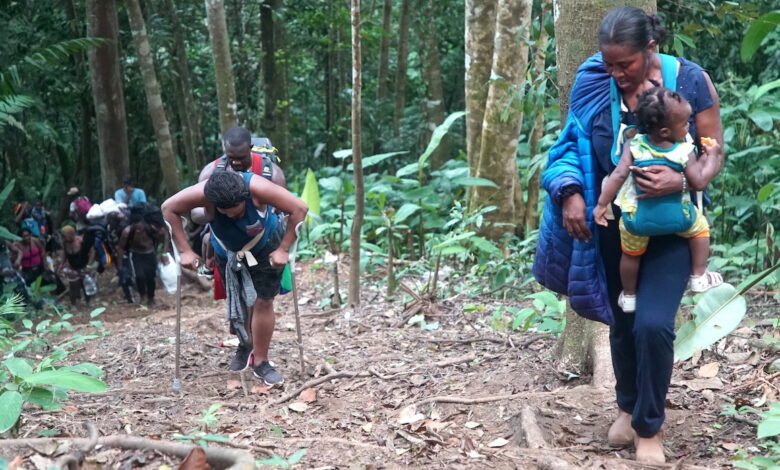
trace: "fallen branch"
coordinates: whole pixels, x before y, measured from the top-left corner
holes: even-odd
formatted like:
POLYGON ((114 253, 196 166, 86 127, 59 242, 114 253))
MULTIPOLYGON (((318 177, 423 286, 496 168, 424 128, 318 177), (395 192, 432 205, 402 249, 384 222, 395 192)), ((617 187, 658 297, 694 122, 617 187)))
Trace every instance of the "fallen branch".
POLYGON ((87 431, 87 443, 81 448, 63 456, 58 459, 55 465, 60 469, 79 470, 87 454, 93 450, 97 444, 98 440, 98 433, 96 427, 90 422, 85 422, 84 426, 87 431))
POLYGON ((527 397, 530 395, 526 393, 517 393, 519 394, 501 395, 491 396, 479 398, 467 398, 451 396, 436 396, 427 398, 417 402, 416 405, 421 405, 429 403, 443 403, 466 404, 475 404, 488 403, 498 401, 509 400, 519 398, 527 397))
POLYGON ((276 405, 281 404, 295 397, 304 390, 332 380, 349 377, 351 378, 360 377, 367 377, 372 374, 369 372, 335 372, 306 382, 291 392, 275 400, 272 404, 276 405))
POLYGON ((520 414, 520 427, 526 444, 528 448, 544 449, 549 447, 540 428, 537 423, 535 414, 529 405, 524 405, 520 414))
MULTIPOLYGON (((546 468, 558 470, 565 470, 569 469, 573 470, 583 468, 584 464, 579 457, 579 463, 571 463, 559 457, 565 455, 571 458, 578 458, 566 453, 567 449, 563 448, 536 449, 530 448, 518 448, 519 455, 514 455, 506 453, 502 455, 511 459, 521 461, 527 463, 529 459, 544 464, 546 468), (554 466, 549 465, 554 461, 554 466)), ((686 463, 682 460, 674 463, 658 464, 639 462, 632 460, 615 458, 600 456, 593 456, 589 458, 589 464, 595 468, 631 468, 641 470, 713 470, 709 467, 704 467, 686 463)))
POLYGON ((732 388, 726 390, 726 392, 730 392, 744 388, 749 387, 758 383, 764 380, 768 381, 779 376, 780 376, 780 372, 776 372, 765 377, 761 377, 750 381, 732 388))
POLYGON ((476 354, 472 353, 463 357, 451 359, 446 360, 433 363, 432 366, 437 367, 445 367, 458 364, 471 362, 478 358, 477 357, 476 354))
MULTIPOLYGON (((184 459, 196 445, 183 444, 125 435, 114 435, 99 438, 97 442, 98 446, 126 449, 152 450, 184 459)), ((225 468, 229 470, 249 470, 255 468, 255 461, 252 455, 244 451, 214 447, 204 448, 210 465, 220 468, 225 468)), ((90 439, 82 438, 69 439, 65 438, 29 438, 25 439, 10 439, 0 441, 0 449, 7 448, 48 445, 52 443, 68 443, 82 448, 90 443, 90 439)))

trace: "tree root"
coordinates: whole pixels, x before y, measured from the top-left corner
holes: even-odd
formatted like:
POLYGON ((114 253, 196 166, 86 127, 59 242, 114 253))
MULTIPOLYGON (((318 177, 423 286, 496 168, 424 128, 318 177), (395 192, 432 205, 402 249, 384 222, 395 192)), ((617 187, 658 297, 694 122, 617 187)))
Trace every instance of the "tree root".
POLYGON ((95 426, 90 422, 85 422, 84 426, 87 431, 87 442, 81 449, 74 451, 59 458, 55 465, 61 469, 74 470, 79 470, 86 455, 94 449, 98 442, 98 432, 95 426))
POLYGON ((295 397, 304 390, 329 381, 341 378, 367 377, 373 374, 369 372, 334 372, 326 375, 306 382, 291 392, 283 396, 272 402, 273 405, 279 405, 295 397))
MULTIPOLYGON (((572 470, 583 468, 583 462, 571 463, 562 458, 566 453, 566 449, 560 449, 552 448, 544 449, 520 448, 515 455, 505 453, 501 455, 514 460, 520 460, 526 462, 530 459, 540 464, 542 468, 553 470, 572 470)), ((711 470, 710 468, 686 463, 682 460, 674 463, 658 464, 645 463, 632 460, 607 457, 593 455, 589 455, 589 459, 594 463, 601 463, 603 468, 616 469, 659 470, 711 470)))
POLYGON ((527 447, 537 449, 544 449, 549 447, 549 446, 545 439, 542 431, 537 422, 535 414, 529 405, 524 405, 520 414, 520 420, 519 424, 527 447))
MULTIPOLYGON (((97 445, 105 447, 113 447, 125 449, 152 450, 181 458, 185 458, 195 446, 125 435, 112 435, 97 439, 97 445)), ((255 468, 255 458, 250 454, 244 451, 214 447, 204 448, 209 464, 217 468, 224 468, 228 470, 249 470, 255 468)), ((66 443, 83 448, 90 444, 91 440, 86 438, 29 438, 25 439, 12 439, 0 441, 0 449, 36 445, 44 445, 52 443, 66 443)))

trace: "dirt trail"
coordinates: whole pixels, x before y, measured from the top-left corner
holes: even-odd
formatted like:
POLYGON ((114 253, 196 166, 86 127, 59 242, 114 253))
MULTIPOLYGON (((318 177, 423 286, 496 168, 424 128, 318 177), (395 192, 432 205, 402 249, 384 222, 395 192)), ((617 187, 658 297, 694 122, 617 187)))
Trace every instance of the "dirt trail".
MULTIPOLYGON (((152 310, 111 306, 103 321, 112 334, 92 342, 72 358, 73 362, 89 361, 103 366, 110 391, 101 395, 74 394, 62 412, 46 413, 31 409, 24 413, 22 437, 35 437, 45 429, 66 436, 83 436, 82 421, 93 421, 102 435, 129 434, 163 440, 196 435, 203 410, 220 403, 216 425, 207 433, 229 438, 231 445, 249 450, 259 459, 275 455, 287 458, 302 448, 308 450, 297 468, 525 468, 640 468, 618 460, 632 458, 632 449, 610 449, 605 442, 606 431, 616 412, 612 391, 588 386, 588 380, 557 370, 553 356, 554 337, 516 333, 508 336, 491 331, 486 321, 466 321, 458 302, 442 304, 439 329, 427 332, 416 326, 395 327, 403 315, 403 304, 386 304, 381 294, 366 287, 366 306, 360 312, 322 311, 312 299, 301 307, 307 365, 305 377, 300 374, 290 295, 277 302, 278 320, 270 355, 287 380, 283 388, 267 389, 247 371, 242 374, 226 371, 234 349, 216 345, 229 337, 224 320, 224 304, 211 301, 207 294, 188 287, 183 295, 182 364, 182 394, 171 392, 174 363, 174 297, 160 293, 161 306, 152 310), (336 372, 340 378, 314 386, 317 395, 278 401, 308 380, 336 372), (544 449, 531 450, 524 431, 532 425, 521 417, 523 409, 537 421, 544 449), (458 397, 462 403, 450 403, 438 397, 458 397)), ((763 384, 733 390, 735 384, 745 384, 752 373, 756 378, 767 357, 756 355, 729 363, 722 347, 718 355, 708 352, 695 364, 677 365, 667 403, 666 447, 671 461, 713 468, 728 465, 737 446, 753 446, 755 431, 750 424, 719 415, 728 401, 755 399, 764 391, 763 384), (701 365, 721 359, 722 365, 714 378, 696 377, 701 365)), ((175 467, 179 462, 155 452, 98 449, 89 455, 90 468, 175 467)), ((303 264, 299 298, 320 299, 328 284, 327 272, 314 270, 303 264)), ((727 344, 731 352, 750 352, 746 341, 727 344)))

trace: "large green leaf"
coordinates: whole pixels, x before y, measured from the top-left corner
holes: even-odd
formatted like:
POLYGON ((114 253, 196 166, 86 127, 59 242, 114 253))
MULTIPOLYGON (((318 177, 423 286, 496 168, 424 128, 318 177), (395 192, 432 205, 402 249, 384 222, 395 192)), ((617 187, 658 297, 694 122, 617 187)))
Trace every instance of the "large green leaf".
MULTIPOLYGON (((301 198, 307 205, 309 209, 309 213, 316 215, 320 215, 320 197, 318 183, 314 173, 311 169, 307 170, 306 178, 301 198)), ((310 224, 311 220, 310 215, 307 220, 310 224)))
POLYGON ((740 54, 742 61, 747 61, 751 59, 760 46, 765 37, 780 24, 780 11, 774 11, 763 15, 755 20, 748 29, 743 39, 740 54))
POLYGON ((400 223, 413 214, 421 207, 417 204, 409 203, 404 203, 399 209, 396 213, 394 219, 395 223, 400 223))
POLYGON ((92 393, 100 393, 107 390, 107 385, 100 380, 67 370, 52 370, 36 373, 26 378, 25 382, 32 385, 50 385, 70 390, 92 393))
POLYGON ((24 400, 23 396, 18 391, 7 391, 0 396, 0 433, 5 432, 12 428, 15 424, 20 416, 24 400))
MULTIPOLYGON (((375 165, 389 158, 394 156, 408 153, 408 151, 396 151, 387 153, 372 155, 373 156, 364 157, 361 162, 364 169, 368 167, 375 165)), ((347 170, 352 171, 355 169, 352 163, 350 163, 347 168, 347 170)))
POLYGON ((763 419, 758 426, 757 438, 762 439, 780 435, 780 402, 773 402, 768 412, 762 414, 763 419))
POLYGON ((3 365, 15 376, 23 379, 31 375, 33 372, 32 366, 24 359, 15 357, 11 357, 3 361, 3 365))
POLYGON ((674 346, 675 359, 681 361, 689 359, 696 351, 707 348, 734 330, 740 323, 746 312, 746 301, 733 285, 725 283, 706 292, 693 310, 693 319, 682 325, 678 331, 674 346))
POLYGON ((773 125, 773 120, 770 114, 765 111, 761 109, 754 109, 749 115, 750 119, 762 130, 766 132, 771 132, 773 125))
POLYGON ((490 180, 485 178, 471 177, 460 177, 452 180, 453 184, 464 186, 469 186, 490 187, 498 189, 500 187, 490 180))
POLYGON ((2 206, 5 202, 10 194, 13 190, 15 183, 15 179, 11 179, 11 180, 6 186, 0 193, 0 206, 2 206))
MULTIPOLYGON (((418 159, 419 167, 419 171, 422 171, 427 160, 439 145, 442 139, 446 134, 451 126, 456 120, 465 115, 465 111, 458 111, 449 115, 442 124, 441 124, 433 131, 431 139, 425 151, 418 159)), ((398 173, 397 176, 401 176, 398 173)))

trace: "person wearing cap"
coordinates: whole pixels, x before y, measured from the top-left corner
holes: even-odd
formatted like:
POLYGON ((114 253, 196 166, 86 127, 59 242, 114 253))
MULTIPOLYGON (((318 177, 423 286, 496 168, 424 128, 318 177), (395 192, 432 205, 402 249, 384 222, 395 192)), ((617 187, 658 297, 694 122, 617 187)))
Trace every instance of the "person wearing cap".
POLYGON ((79 188, 75 187, 71 187, 67 193, 68 196, 72 198, 69 207, 69 216, 76 224, 76 232, 81 234, 87 225, 87 214, 92 205, 88 198, 80 194, 79 188))
POLYGON ((116 190, 114 196, 114 200, 118 203, 123 203, 131 208, 139 204, 146 203, 147 199, 144 190, 136 187, 135 179, 131 176, 127 174, 124 178, 122 187, 116 190))

